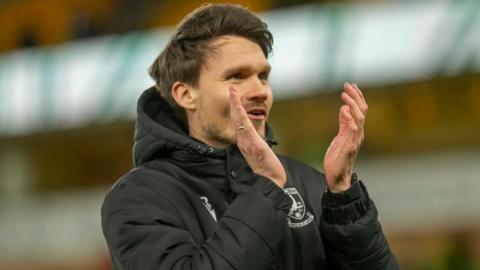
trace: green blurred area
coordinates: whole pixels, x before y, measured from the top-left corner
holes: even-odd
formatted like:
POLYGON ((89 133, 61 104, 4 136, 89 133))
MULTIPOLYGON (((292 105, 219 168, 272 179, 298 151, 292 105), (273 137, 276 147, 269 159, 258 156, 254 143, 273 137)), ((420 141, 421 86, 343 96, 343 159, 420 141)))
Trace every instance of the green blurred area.
MULTIPOLYGON (((477 73, 453 78, 440 78, 433 80, 399 85, 387 86, 380 88, 363 88, 369 108, 366 124, 366 136, 362 148, 362 156, 397 155, 476 147, 480 147, 480 122, 478 118, 480 114, 480 77, 477 73)), ((337 132, 338 112, 341 103, 338 90, 336 91, 329 91, 325 94, 276 102, 273 107, 271 121, 279 137, 281 151, 314 164, 321 164, 323 156, 331 140, 337 132)))

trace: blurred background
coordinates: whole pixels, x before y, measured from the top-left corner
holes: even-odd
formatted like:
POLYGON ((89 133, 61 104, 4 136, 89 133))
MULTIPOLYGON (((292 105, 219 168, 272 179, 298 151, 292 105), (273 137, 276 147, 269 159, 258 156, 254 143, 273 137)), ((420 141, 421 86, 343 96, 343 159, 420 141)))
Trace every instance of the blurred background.
MULTIPOLYGON (((274 52, 270 60, 273 67, 271 81, 275 99, 271 120, 279 142, 278 151, 305 161, 321 170, 324 152, 337 130, 337 119, 343 82, 355 82, 363 89, 370 107, 366 125, 366 138, 355 169, 365 182, 379 209, 383 229, 403 269, 480 269, 480 91, 480 0, 432 1, 345 1, 241 0, 235 1, 251 8, 267 22, 275 38, 274 52)), ((148 66, 162 49, 177 22, 202 1, 144 0, 2 0, 0 4, 0 269, 109 269, 109 256, 100 227, 100 206, 111 185, 123 174, 132 168, 132 150, 136 101, 141 92, 153 84, 147 74, 148 66)))

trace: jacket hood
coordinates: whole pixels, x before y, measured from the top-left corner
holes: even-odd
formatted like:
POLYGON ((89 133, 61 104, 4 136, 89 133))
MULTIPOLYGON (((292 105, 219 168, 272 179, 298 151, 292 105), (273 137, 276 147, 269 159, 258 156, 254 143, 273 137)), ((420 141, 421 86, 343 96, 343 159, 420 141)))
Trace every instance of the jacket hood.
MULTIPOLYGON (((134 139, 135 141, 133 152, 134 158, 134 165, 137 166, 150 160, 161 157, 168 157, 175 156, 175 158, 188 159, 200 158, 205 155, 216 156, 222 156, 225 152, 223 148, 213 148, 189 136, 188 131, 184 129, 176 117, 173 110, 166 100, 159 95, 154 86, 145 90, 138 100, 137 107, 137 117, 135 135, 134 139)), ((269 145, 276 144, 273 138, 273 131, 267 123, 266 128, 266 140, 269 145)))

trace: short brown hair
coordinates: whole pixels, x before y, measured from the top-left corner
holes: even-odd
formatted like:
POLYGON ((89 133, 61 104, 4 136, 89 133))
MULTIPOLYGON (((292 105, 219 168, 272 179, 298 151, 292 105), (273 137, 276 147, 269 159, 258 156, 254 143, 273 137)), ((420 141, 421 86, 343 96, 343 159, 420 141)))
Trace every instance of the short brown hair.
POLYGON ((258 44, 267 58, 272 49, 273 37, 266 24, 250 11, 243 6, 231 4, 204 4, 187 15, 178 26, 176 31, 172 36, 169 42, 150 67, 149 73, 156 83, 156 87, 159 92, 168 102, 175 109, 184 112, 183 108, 180 108, 173 98, 171 93, 171 89, 176 80, 196 86, 197 85, 201 66, 204 64, 205 56, 212 52, 213 48, 208 45, 217 38, 226 35, 234 35, 244 37, 258 44))

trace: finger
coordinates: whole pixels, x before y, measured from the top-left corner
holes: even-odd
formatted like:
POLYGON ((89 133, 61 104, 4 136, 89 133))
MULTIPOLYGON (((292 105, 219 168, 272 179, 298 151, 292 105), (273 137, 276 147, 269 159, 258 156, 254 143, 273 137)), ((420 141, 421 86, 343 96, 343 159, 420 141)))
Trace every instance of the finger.
POLYGON ((235 130, 238 135, 251 137, 255 135, 251 132, 256 133, 255 129, 253 125, 249 119, 247 113, 242 105, 237 93, 237 91, 234 87, 230 87, 230 101, 231 115, 235 130))
POLYGON ((350 83, 345 83, 344 86, 344 90, 355 100, 363 114, 365 114, 367 109, 366 103, 362 93, 361 92, 358 88, 359 87, 354 87, 354 85, 350 83))
POLYGON ((354 99, 346 92, 342 92, 341 97, 343 101, 347 104, 350 110, 349 111, 350 113, 358 124, 360 125, 358 126, 362 126, 365 119, 365 116, 354 99))
POLYGON ((340 109, 339 118, 339 120, 340 124, 344 123, 350 130, 355 132, 359 129, 351 113, 350 107, 347 105, 342 105, 340 109))
POLYGON ((360 130, 358 126, 355 122, 353 117, 351 114, 350 109, 347 105, 343 105, 341 109, 341 116, 339 117, 343 118, 343 122, 349 130, 351 132, 346 132, 345 135, 346 140, 344 141, 344 145, 349 152, 353 153, 357 151, 363 140, 363 130, 360 130))
POLYGON ((240 100, 234 87, 230 87, 230 102, 231 114, 236 136, 236 143, 240 151, 247 161, 247 163, 251 166, 252 170, 256 171, 260 170, 257 163, 262 161, 265 156, 265 151, 270 149, 266 143, 257 132, 255 128, 250 120, 246 111, 242 105, 240 100))
POLYGON ((237 91, 234 87, 230 87, 230 102, 231 114, 232 120, 236 130, 238 131, 238 127, 246 127, 246 122, 243 113, 244 109, 238 96, 237 91))
POLYGON ((236 90, 232 88, 230 88, 229 91, 229 96, 230 112, 230 116, 233 123, 232 123, 235 128, 240 124, 239 115, 238 111, 236 108, 236 99, 235 94, 236 96, 236 90))
POLYGON ((358 92, 361 98, 361 106, 362 110, 364 113, 364 114, 366 113, 368 109, 368 105, 362 91, 359 89, 358 85, 354 83, 353 85, 352 83, 353 88, 358 92))
POLYGON ((363 115, 366 111, 364 104, 366 104, 362 95, 353 85, 349 83, 345 83, 344 86, 344 91, 349 94, 349 96, 353 98, 358 105, 363 115))

